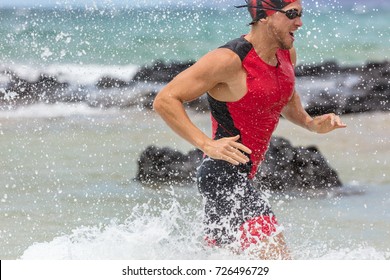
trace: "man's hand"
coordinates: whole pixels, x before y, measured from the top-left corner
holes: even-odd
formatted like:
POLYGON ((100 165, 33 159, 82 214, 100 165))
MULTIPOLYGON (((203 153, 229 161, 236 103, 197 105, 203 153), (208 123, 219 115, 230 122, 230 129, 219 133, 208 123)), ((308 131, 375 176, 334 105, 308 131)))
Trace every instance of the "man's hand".
POLYGON ((238 134, 237 136, 231 137, 222 138, 217 140, 212 140, 206 144, 206 146, 203 150, 204 153, 210 157, 215 159, 224 160, 232 164, 237 165, 241 163, 245 164, 250 160, 243 152, 248 153, 246 154, 251 154, 251 150, 242 144, 237 142, 240 137, 238 134))
POLYGON ((335 115, 334 113, 330 113, 330 114, 321 115, 316 117, 309 122, 308 125, 309 130, 319 133, 326 133, 339 128, 344 128, 347 126, 341 120, 339 116, 335 115))

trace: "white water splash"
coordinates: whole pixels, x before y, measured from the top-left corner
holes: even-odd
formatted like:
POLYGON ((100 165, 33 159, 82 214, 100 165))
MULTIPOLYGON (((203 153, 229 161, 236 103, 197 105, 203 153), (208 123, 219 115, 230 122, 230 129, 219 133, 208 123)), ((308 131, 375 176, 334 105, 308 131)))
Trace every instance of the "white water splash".
MULTIPOLYGON (((42 260, 64 260, 68 259, 85 260, 109 260, 136 259, 140 260, 207 259, 248 259, 247 254, 237 255, 227 249, 205 247, 203 240, 202 211, 193 212, 194 210, 180 205, 177 201, 173 200, 168 210, 160 210, 147 203, 133 208, 131 216, 122 224, 115 222, 105 226, 83 227, 74 230, 71 234, 60 236, 49 242, 35 243, 26 250, 20 258, 27 260, 37 259, 42 260), (151 214, 157 210, 157 214, 151 214)), ((324 248, 319 249, 308 240, 307 244, 299 248, 299 254, 292 254, 294 259, 346 260, 382 260, 390 258, 390 252, 379 252, 374 248, 362 245, 350 246, 354 248, 343 248, 335 249, 330 246, 324 252, 324 248)))
POLYGON ((181 207, 175 200, 168 210, 163 210, 157 216, 150 213, 153 208, 147 204, 138 206, 131 210, 132 214, 123 224, 113 223, 104 227, 85 227, 74 230, 72 234, 59 237, 50 242, 38 243, 31 246, 23 253, 22 259, 179 259, 186 259, 201 258, 206 256, 201 237, 202 228, 201 221, 196 213, 192 218, 189 218, 189 210, 181 207))
POLYGON ((0 111, 0 119, 32 118, 56 118, 60 117, 81 116, 93 116, 117 112, 117 109, 105 109, 95 108, 91 107, 84 103, 62 103, 50 104, 39 103, 26 106, 20 106, 13 110, 8 110, 0 111))
MULTIPOLYGON (((119 79, 125 81, 130 81, 137 71, 139 67, 133 64, 125 65, 109 65, 87 64, 52 64, 43 66, 14 64, 7 66, 7 69, 17 74, 21 78, 25 79, 30 82, 38 81, 40 75, 44 74, 58 78, 58 82, 67 83, 71 85, 94 85, 104 76, 119 79)), ((5 81, 7 81, 7 77, 2 73, 0 73, 0 78, 5 81)), ((50 55, 49 49, 45 49, 44 54, 46 57, 50 55)))

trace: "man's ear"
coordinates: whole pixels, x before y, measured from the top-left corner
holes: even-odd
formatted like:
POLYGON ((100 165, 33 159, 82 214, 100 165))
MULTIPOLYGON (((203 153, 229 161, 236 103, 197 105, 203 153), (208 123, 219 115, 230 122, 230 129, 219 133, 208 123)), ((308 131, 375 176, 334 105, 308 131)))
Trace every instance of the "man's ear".
POLYGON ((268 22, 268 17, 264 18, 261 18, 259 21, 259 22, 264 23, 268 22))

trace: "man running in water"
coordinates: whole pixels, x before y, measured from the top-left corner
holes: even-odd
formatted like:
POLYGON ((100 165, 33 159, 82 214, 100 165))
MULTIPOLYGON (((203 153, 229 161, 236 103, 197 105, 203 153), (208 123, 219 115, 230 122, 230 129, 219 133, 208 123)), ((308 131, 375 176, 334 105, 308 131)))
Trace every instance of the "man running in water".
POLYGON ((197 173, 198 186, 205 202, 205 225, 206 241, 210 244, 218 246, 238 244, 242 250, 249 250, 250 254, 262 259, 290 259, 281 230, 266 198, 261 192, 253 187, 252 180, 267 150, 271 136, 278 123, 280 115, 297 125, 317 133, 326 133, 338 128, 346 127, 336 114, 327 114, 313 118, 302 107, 299 96, 295 89, 294 65, 296 64, 296 53, 293 46, 294 34, 302 25, 302 6, 300 0, 247 0, 247 4, 239 7, 247 7, 252 19, 250 32, 246 35, 234 40, 219 48, 208 53, 192 66, 175 77, 157 96, 154 102, 154 108, 175 132, 205 153, 205 157, 197 173), (209 137, 193 124, 184 109, 183 103, 196 99, 206 92, 211 110, 213 136, 209 137))

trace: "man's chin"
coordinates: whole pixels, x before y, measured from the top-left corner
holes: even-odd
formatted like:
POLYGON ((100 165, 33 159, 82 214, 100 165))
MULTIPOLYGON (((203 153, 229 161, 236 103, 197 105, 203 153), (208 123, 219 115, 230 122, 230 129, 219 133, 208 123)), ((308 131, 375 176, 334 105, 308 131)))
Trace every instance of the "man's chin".
POLYGON ((293 44, 288 44, 290 45, 284 44, 283 43, 280 47, 280 49, 285 50, 289 50, 293 48, 293 44))

